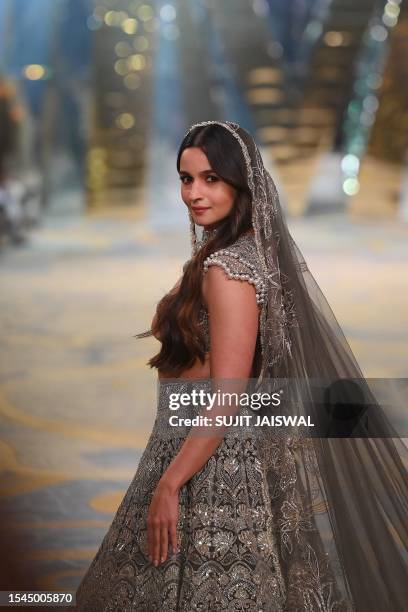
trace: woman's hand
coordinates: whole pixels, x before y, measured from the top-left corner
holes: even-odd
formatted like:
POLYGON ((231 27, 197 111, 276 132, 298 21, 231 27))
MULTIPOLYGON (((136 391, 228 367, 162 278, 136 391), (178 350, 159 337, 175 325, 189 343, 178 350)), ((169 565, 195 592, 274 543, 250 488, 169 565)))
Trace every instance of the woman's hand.
POLYGON ((176 527, 178 519, 179 507, 179 490, 162 479, 158 484, 153 495, 149 509, 147 519, 147 528, 149 558, 156 566, 166 560, 168 553, 169 542, 174 554, 177 550, 177 534, 176 527))

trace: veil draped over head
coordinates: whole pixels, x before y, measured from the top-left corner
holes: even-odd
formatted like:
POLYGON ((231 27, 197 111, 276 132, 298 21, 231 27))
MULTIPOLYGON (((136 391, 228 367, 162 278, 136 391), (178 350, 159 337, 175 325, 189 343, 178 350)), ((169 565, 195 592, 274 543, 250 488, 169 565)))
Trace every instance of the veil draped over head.
MULTIPOLYGON (((377 433, 375 438, 361 425, 362 436, 302 438, 296 435, 279 436, 274 433, 266 434, 263 450, 277 538, 286 582, 288 612, 355 610, 359 612, 403 611, 407 608, 408 562, 407 556, 408 476, 402 460, 408 449, 395 433, 382 408, 372 396, 361 371, 338 323, 287 227, 274 182, 264 166, 261 155, 252 136, 235 122, 206 121, 191 126, 187 133, 199 126, 218 124, 230 132, 239 143, 245 160, 248 183, 252 196, 252 219, 257 250, 267 281, 267 290, 260 318, 262 365, 259 380, 289 379, 291 385, 302 387, 302 398, 315 378, 331 381, 358 378, 370 398, 370 424, 377 433)), ((193 256, 199 247, 194 222, 190 213, 193 256)), ((303 406, 304 414, 315 409, 303 406)))

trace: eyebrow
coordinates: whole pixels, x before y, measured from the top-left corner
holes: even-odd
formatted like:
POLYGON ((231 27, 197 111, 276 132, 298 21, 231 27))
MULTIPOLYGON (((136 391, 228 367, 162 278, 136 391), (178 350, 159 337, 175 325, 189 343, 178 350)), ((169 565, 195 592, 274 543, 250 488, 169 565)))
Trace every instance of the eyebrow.
MULTIPOLYGON (((206 169, 208 170, 204 170, 199 173, 201 175, 205 175, 211 173, 215 173, 215 171, 211 169, 206 169)), ((179 174, 186 174, 190 175, 190 173, 184 170, 180 170, 179 174)))

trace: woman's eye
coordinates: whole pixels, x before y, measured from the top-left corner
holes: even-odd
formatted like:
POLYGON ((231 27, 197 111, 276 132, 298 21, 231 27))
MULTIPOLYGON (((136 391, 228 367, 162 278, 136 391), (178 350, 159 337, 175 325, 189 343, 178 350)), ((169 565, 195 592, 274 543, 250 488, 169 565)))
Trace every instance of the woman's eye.
MULTIPOLYGON (((180 180, 183 184, 186 184, 190 181, 191 177, 187 176, 179 176, 180 180)), ((208 179, 212 179, 208 182, 216 182, 218 179, 218 177, 214 175, 209 175, 206 177, 206 181, 208 179)))

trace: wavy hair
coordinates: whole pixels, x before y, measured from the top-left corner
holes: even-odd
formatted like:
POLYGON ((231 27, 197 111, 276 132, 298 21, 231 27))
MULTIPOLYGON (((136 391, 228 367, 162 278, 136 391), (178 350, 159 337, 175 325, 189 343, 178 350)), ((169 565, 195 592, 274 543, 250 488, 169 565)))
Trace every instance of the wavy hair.
POLYGON ((203 262, 207 256, 219 249, 226 248, 235 242, 239 236, 252 228, 252 200, 248 180, 246 166, 239 143, 230 133, 221 126, 214 124, 206 126, 198 126, 185 136, 180 146, 177 157, 177 171, 180 172, 180 159, 184 150, 189 147, 199 147, 206 155, 211 167, 221 179, 233 187, 236 191, 232 208, 229 214, 217 224, 217 231, 197 252, 185 267, 180 285, 177 290, 172 290, 163 297, 158 304, 152 333, 161 341, 161 350, 147 362, 149 366, 175 377, 193 365, 197 358, 204 364, 205 359, 204 338, 199 323, 199 313, 202 306, 202 284, 203 262))

